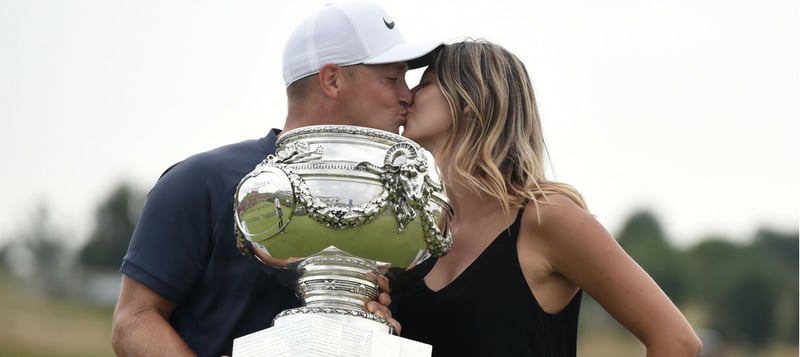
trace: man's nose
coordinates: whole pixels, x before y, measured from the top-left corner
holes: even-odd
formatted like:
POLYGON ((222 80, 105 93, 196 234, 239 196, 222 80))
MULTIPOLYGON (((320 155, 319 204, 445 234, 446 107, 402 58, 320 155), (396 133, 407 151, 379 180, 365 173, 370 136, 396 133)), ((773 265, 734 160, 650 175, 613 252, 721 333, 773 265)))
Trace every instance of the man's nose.
POLYGON ((413 100, 414 96, 412 92, 404 82, 400 87, 398 96, 399 100, 402 104, 409 105, 413 104, 413 100))

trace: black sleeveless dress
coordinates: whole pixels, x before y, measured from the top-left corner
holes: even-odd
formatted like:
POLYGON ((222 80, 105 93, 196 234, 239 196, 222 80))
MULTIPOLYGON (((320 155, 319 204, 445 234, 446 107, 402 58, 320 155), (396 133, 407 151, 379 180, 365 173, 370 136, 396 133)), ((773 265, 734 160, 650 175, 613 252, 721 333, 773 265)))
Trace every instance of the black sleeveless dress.
MULTIPOLYGON (((577 326, 582 291, 578 292, 561 312, 554 314, 544 312, 532 293, 522 273, 517 255, 516 245, 522 213, 521 208, 515 222, 498 236, 465 271, 451 283, 437 292, 430 290, 421 278, 405 284, 392 282, 392 314, 402 325, 402 336, 433 345, 433 357, 495 356, 574 357, 576 353, 577 326)), ((415 269, 418 277, 424 276, 433 266, 434 259, 429 259, 415 269)))

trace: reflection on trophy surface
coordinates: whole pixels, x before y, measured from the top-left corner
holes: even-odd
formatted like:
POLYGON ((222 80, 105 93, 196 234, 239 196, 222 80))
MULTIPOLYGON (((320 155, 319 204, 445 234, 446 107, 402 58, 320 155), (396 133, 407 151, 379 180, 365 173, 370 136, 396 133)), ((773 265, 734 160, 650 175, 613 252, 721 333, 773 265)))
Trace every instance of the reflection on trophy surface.
POLYGON ((297 293, 306 306, 284 311, 274 319, 274 327, 310 314, 319 314, 376 331, 394 333, 392 326, 388 321, 364 311, 364 302, 378 298, 379 287, 367 273, 385 273, 389 267, 404 269, 414 266, 431 256, 441 256, 448 252, 452 242, 448 226, 452 213, 431 154, 412 141, 396 134, 364 127, 335 125, 318 125, 286 131, 278 138, 275 154, 269 156, 241 181, 235 194, 236 233, 243 253, 250 254, 248 244, 273 258, 305 257, 289 266, 288 273, 298 273, 297 293))

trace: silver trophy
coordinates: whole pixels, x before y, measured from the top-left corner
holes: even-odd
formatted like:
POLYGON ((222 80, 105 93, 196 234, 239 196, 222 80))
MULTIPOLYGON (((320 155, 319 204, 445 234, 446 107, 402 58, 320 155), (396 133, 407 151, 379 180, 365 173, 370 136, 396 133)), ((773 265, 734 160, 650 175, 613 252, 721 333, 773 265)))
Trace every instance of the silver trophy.
MULTIPOLYGON (((305 306, 283 311, 273 320, 273 327, 299 326, 313 318, 322 316, 336 321, 337 325, 387 336, 395 332, 389 321, 364 311, 364 302, 378 298, 379 287, 369 273, 384 274, 390 269, 401 272, 433 256, 442 256, 450 250, 452 242, 449 227, 452 210, 445 194, 432 155, 411 140, 389 132, 357 126, 319 125, 286 131, 277 140, 275 154, 269 156, 241 180, 235 194, 235 229, 240 249, 248 256, 254 248, 276 259, 301 258, 284 269, 285 274, 296 274, 296 291, 305 306)), ((273 350, 280 343, 274 339, 269 344, 273 350)), ((357 355, 352 349, 341 355, 357 355)), ((234 353, 236 357, 237 345, 235 340, 234 353)))

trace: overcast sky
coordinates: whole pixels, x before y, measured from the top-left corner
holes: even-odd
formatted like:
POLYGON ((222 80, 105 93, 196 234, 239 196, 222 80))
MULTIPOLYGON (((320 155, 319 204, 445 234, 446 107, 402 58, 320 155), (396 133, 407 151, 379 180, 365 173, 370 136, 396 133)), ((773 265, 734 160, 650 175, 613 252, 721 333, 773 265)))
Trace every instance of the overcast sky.
MULTIPOLYGON (((685 247, 708 235, 723 235, 742 241, 763 225, 790 232, 798 229, 800 85, 800 4, 795 0, 607 0, 463 1, 381 1, 408 40, 454 40, 461 37, 482 37, 507 47, 525 61, 534 82, 552 160, 553 178, 573 184, 584 194, 595 216, 615 234, 629 215, 638 208, 652 208, 672 242, 685 247)), ((120 180, 127 180, 143 190, 149 189, 164 169, 191 154, 228 143, 263 136, 270 127, 281 127, 287 111, 281 71, 282 48, 290 31, 308 12, 328 1, 66 0, 0 0, 0 207, 0 240, 12 238, 14 232, 36 223, 35 206, 46 203, 58 228, 76 244, 84 241, 93 223, 94 210, 120 180)))

